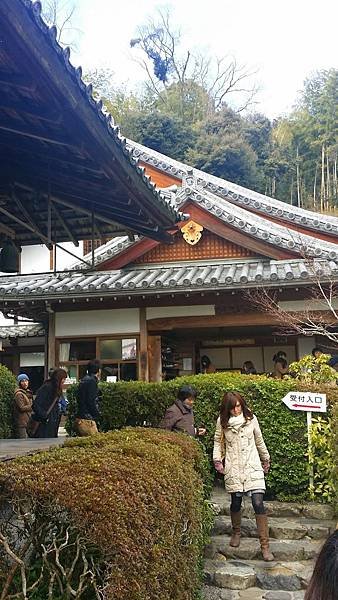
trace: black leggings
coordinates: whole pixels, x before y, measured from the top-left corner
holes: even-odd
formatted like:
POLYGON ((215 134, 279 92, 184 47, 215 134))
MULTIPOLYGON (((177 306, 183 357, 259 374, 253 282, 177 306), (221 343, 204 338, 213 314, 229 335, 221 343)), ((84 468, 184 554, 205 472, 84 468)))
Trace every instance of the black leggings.
MULTIPOLYGON (((265 514, 265 509, 263 501, 263 493, 252 493, 251 498, 252 504, 255 514, 265 514)), ((236 513, 241 510, 242 500, 242 496, 238 496, 237 497, 235 493, 231 493, 231 499, 230 512, 236 513)))

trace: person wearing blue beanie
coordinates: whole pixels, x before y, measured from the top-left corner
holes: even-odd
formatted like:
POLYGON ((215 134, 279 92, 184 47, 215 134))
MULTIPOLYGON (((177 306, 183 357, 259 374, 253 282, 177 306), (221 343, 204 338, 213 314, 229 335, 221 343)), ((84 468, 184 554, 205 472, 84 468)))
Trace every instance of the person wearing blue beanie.
POLYGON ((32 405, 33 395, 29 387, 29 375, 22 373, 17 376, 18 386, 14 393, 13 415, 14 423, 14 434, 16 438, 25 439, 27 436, 26 428, 32 411, 32 405))

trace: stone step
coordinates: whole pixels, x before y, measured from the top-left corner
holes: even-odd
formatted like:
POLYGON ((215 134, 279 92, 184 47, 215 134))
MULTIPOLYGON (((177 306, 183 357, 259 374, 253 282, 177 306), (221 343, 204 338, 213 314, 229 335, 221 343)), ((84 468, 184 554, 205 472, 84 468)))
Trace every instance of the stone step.
POLYGON ((269 563, 257 560, 227 560, 223 557, 205 561, 204 570, 205 583, 210 586, 218 587, 223 589, 242 590, 252 587, 268 590, 274 590, 295 591, 305 589, 311 576, 313 568, 313 561, 292 562, 286 561, 276 561, 269 563))
MULTIPOLYGON (((254 538, 242 538, 239 548, 234 548, 229 545, 230 536, 224 535, 211 536, 211 541, 205 548, 205 558, 215 559, 218 553, 230 559, 250 560, 261 559, 261 552, 258 539, 254 538)), ((270 540, 270 548, 277 561, 292 561, 311 560, 317 555, 319 550, 322 545, 322 541, 313 540, 305 538, 300 540, 270 540)))
POLYGON ((205 585, 202 591, 202 596, 203 600, 303 600, 304 598, 305 591, 302 590, 298 591, 270 590, 268 591, 260 589, 256 587, 252 587, 245 590, 235 590, 216 588, 211 586, 205 585))
MULTIPOLYGON (((333 507, 327 504, 323 504, 311 502, 291 502, 265 501, 264 503, 267 509, 269 516, 278 518, 293 517, 302 517, 310 519, 316 519, 329 521, 334 519, 334 511, 333 507)), ((230 495, 223 490, 215 489, 211 496, 211 502, 215 515, 230 515, 230 495)), ((242 516, 250 518, 254 517, 254 512, 251 503, 250 498, 244 498, 243 505, 242 516)))
MULTIPOLYGON (((315 519, 308 519, 304 517, 274 518, 268 518, 270 538, 279 539, 283 539, 300 540, 306 537, 316 540, 322 540, 327 538, 329 534, 335 530, 336 526, 336 521, 323 521, 315 519)), ((220 515, 222 516, 216 516, 212 533, 214 535, 231 535, 232 528, 231 524, 231 520, 229 516, 220 515)), ((255 519, 242 518, 241 529, 242 537, 257 537, 257 529, 255 519)))

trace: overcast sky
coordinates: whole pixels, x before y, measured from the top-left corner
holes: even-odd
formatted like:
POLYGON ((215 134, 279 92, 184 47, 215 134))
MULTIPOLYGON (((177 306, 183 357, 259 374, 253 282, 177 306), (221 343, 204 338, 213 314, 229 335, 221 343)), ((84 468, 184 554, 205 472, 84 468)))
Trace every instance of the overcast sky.
MULTIPOLYGON (((171 7, 174 22, 180 27, 186 46, 219 56, 234 55, 238 61, 258 70, 257 79, 261 87, 258 109, 270 117, 274 117, 291 109, 306 77, 316 69, 337 67, 337 38, 338 4, 337 0, 322 0, 316 4, 308 0, 212 0, 201 2, 194 0, 173 0, 165 6, 171 7)), ((95 0, 68 0, 77 6, 73 22, 81 31, 78 41, 78 52, 73 54, 72 61, 88 69, 105 65, 115 70, 117 82, 128 80, 134 82, 143 75, 130 57, 129 41, 135 34, 137 26, 144 23, 148 16, 154 16, 157 7, 162 5, 152 0, 95 0)))

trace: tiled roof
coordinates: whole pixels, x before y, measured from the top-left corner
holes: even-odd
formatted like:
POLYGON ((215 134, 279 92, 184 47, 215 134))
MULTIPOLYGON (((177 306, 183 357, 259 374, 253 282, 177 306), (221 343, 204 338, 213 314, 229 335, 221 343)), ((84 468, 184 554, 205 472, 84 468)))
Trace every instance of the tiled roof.
POLYGON ((275 223, 241 207, 234 205, 229 201, 210 192, 206 189, 196 185, 196 180, 190 176, 184 182, 183 188, 178 190, 176 196, 178 205, 182 204, 188 199, 193 201, 232 227, 255 238, 274 246, 280 247, 307 258, 314 257, 332 260, 338 259, 338 244, 325 241, 307 234, 300 233, 282 224, 275 223))
MULTIPOLYGON (((141 237, 137 236, 133 239, 127 236, 120 236, 114 238, 105 244, 98 247, 94 252, 94 265, 96 266, 117 255, 131 246, 141 239, 141 237)), ((72 270, 77 270, 79 269, 84 270, 84 263, 80 260, 76 261, 68 268, 72 270)), ((82 258, 88 262, 91 262, 92 255, 89 253, 82 258)))
POLYGON ((127 140, 127 147, 132 151, 135 158, 152 166, 170 175, 183 179, 188 178, 187 185, 192 174, 197 185, 209 192, 225 198, 233 204, 253 210, 263 216, 277 217, 281 221, 307 227, 307 228, 338 236, 338 218, 310 211, 282 202, 223 179, 214 176, 168 157, 131 140, 127 140))
MULTIPOLYGON (((61 47, 58 42, 56 26, 48 27, 41 16, 41 3, 28 0, 1 0, 0 5, 0 19, 3 23, 6 34, 2 44, 1 60, 4 74, 1 89, 7 99, 1 110, 1 118, 5 120, 5 126, 0 141, 10 165, 14 164, 15 182, 25 193, 36 185, 35 181, 49 181, 49 169, 53 173, 53 165, 57 164, 62 174, 51 183, 51 195, 53 202, 57 198, 59 217, 54 219, 53 233, 59 232, 58 241, 68 241, 71 236, 66 230, 70 222, 75 239, 87 239, 91 228, 88 217, 92 199, 98 228, 104 222, 107 233, 137 231, 154 239, 169 240, 167 230, 184 218, 173 203, 156 186, 146 174, 126 144, 111 116, 104 111, 102 101, 93 98, 93 86, 84 84, 81 67, 75 68, 70 61, 70 49, 61 47), (64 223, 58 221, 71 209, 80 211, 73 222, 66 218, 64 223), (31 153, 21 142, 30 133, 31 153), (21 107, 26 107, 26 101, 36 118, 29 117, 21 107), (27 87, 27 94, 22 96, 20 85, 21 77, 27 87), (86 177, 90 184, 86 187, 82 186, 81 176, 86 177), (8 137, 11 133, 11 151, 7 152, 8 137), (16 149, 21 162, 14 162, 16 149), (49 120, 44 118, 45 112, 52 115, 49 120), (20 102, 15 102, 16 95, 20 97, 20 102), (78 188, 69 190, 72 184, 78 188), (17 142, 18 132, 21 136, 17 142)), ((24 245, 46 241, 33 229, 22 227, 14 218, 9 226, 10 217, 3 214, 4 224, 14 229, 17 239, 24 245)), ((11 203, 11 190, 5 179, 5 192, 11 203)), ((38 184, 39 196, 46 192, 45 186, 38 184)), ((45 227, 41 225, 41 230, 45 233, 45 227)))
POLYGON ((114 124, 113 117, 104 110, 102 99, 96 100, 93 96, 93 88, 92 84, 87 85, 82 78, 82 70, 81 66, 75 68, 70 61, 70 47, 63 48, 57 41, 58 30, 55 26, 49 27, 45 22, 41 16, 42 7, 39 1, 34 3, 30 0, 21 0, 22 4, 28 9, 31 15, 42 32, 49 40, 54 49, 57 53, 68 71, 74 80, 76 80, 84 98, 87 100, 99 118, 105 125, 107 131, 117 145, 119 146, 123 153, 140 176, 148 189, 151 190, 157 201, 179 222, 180 217, 175 209, 156 186, 145 173, 143 168, 137 165, 138 160, 134 156, 132 150, 127 147, 127 140, 120 133, 119 127, 114 124))
POLYGON ((31 324, 24 324, 8 325, 0 326, 0 339, 14 338, 19 337, 26 337, 45 336, 45 329, 41 324, 37 323, 33 323, 31 324))
MULTIPOLYGON (((233 205, 230 201, 211 192, 206 187, 202 187, 195 177, 190 175, 183 180, 183 185, 174 190, 164 192, 168 196, 174 198, 178 208, 184 204, 187 200, 192 201, 238 231, 266 243, 289 251, 302 257, 311 258, 324 258, 330 260, 338 260, 338 248, 337 244, 320 239, 309 234, 300 233, 284 225, 270 221, 259 215, 239 206, 233 205)), ((117 255, 121 252, 137 243, 141 239, 140 235, 131 240, 128 236, 121 236, 113 239, 96 249, 94 255, 94 265, 96 266, 117 255)), ((82 261, 77 261, 69 268, 84 270, 82 261)), ((91 254, 87 254, 84 258, 87 262, 91 262, 91 254)))
POLYGON ((137 295, 200 290, 228 290, 245 287, 254 287, 264 284, 265 287, 278 285, 289 286, 314 283, 314 269, 323 282, 338 277, 338 266, 336 262, 319 260, 312 263, 304 260, 249 260, 216 263, 208 260, 199 264, 191 263, 176 265, 157 266, 109 271, 76 273, 72 272, 48 273, 44 275, 36 275, 0 278, 0 295, 4 302, 13 300, 50 299, 90 296, 114 296, 137 295))

